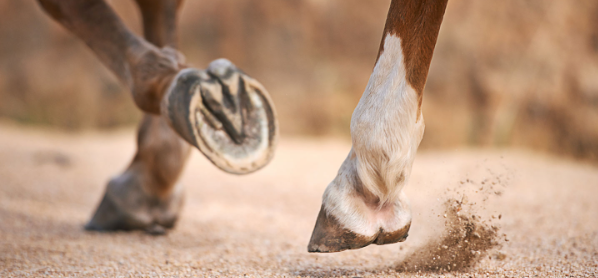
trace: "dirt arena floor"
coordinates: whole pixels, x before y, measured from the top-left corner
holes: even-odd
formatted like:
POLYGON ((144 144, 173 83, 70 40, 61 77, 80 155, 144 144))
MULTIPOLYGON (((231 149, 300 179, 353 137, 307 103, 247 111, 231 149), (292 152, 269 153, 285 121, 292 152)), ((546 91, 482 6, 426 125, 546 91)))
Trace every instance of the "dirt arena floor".
POLYGON ((0 277, 89 277, 188 277, 499 277, 598 277, 598 168, 584 163, 517 150, 480 150, 426 151, 418 153, 406 191, 411 200, 414 220, 407 242, 332 254, 308 254, 307 245, 320 205, 321 195, 350 148, 350 142, 333 139, 282 139, 275 158, 266 169, 247 176, 232 176, 219 171, 195 150, 181 180, 186 187, 186 204, 177 227, 165 236, 153 236, 140 232, 97 233, 82 230, 97 205, 108 179, 126 168, 135 149, 133 130, 98 133, 68 134, 1 123, 0 128, 0 277), (452 197, 464 208, 458 224, 448 222, 453 215, 442 206, 452 197), (455 225, 474 229, 454 242, 455 225), (459 261, 465 258, 468 264, 464 265, 459 261))

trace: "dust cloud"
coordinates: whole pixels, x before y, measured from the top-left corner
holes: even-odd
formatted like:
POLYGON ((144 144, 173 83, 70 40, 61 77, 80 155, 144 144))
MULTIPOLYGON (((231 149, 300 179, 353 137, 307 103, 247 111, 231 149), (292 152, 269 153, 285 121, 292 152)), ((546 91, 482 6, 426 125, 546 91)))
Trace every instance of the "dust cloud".
MULTIPOLYGON (((445 191, 445 200, 442 204, 443 212, 440 216, 444 218, 444 229, 440 235, 421 246, 416 248, 405 256, 405 259, 396 266, 396 270, 402 272, 442 272, 466 270, 474 266, 489 254, 491 250, 498 249, 508 240, 506 234, 500 232, 500 227, 497 222, 502 218, 502 214, 490 215, 484 218, 479 214, 486 215, 486 202, 489 198, 502 196, 506 184, 510 182, 510 177, 503 174, 498 175, 490 170, 486 169, 493 178, 489 179, 482 179, 479 183, 469 178, 459 182, 459 187, 445 191), (470 202, 468 196, 479 197, 481 202, 470 202)), ((494 259, 502 260, 507 256, 500 252, 493 252, 494 259)))
POLYGON ((406 259, 397 266, 397 270, 405 272, 448 271, 462 270, 470 267, 474 265, 490 250, 500 244, 499 228, 484 221, 478 216, 469 211, 469 207, 464 206, 463 200, 458 200, 451 198, 444 202, 445 214, 445 230, 441 237, 428 243, 407 256, 406 259))

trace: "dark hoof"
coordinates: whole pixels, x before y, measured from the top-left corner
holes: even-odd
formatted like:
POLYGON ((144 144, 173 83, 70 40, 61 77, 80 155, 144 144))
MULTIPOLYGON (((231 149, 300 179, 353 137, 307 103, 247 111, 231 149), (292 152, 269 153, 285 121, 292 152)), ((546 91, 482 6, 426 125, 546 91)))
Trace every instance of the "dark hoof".
POLYGON ((100 204, 96 210, 92 218, 84 227, 87 231, 105 231, 128 230, 143 229, 147 224, 135 219, 135 218, 128 215, 119 208, 108 194, 105 194, 100 204))
POLYGON ((350 249, 356 249, 364 247, 372 243, 374 238, 361 235, 359 235, 345 228, 343 228, 336 218, 326 213, 323 205, 322 206, 317 219, 315 227, 308 246, 308 252, 320 252, 322 253, 337 252, 350 249))
POLYGON ((315 227, 308 245, 308 252, 313 253, 325 253, 338 252, 346 250, 362 248, 371 244, 378 244, 376 245, 388 244, 405 241, 409 230, 409 226, 397 231, 389 232, 381 230, 374 236, 366 236, 355 233, 343 227, 335 217, 326 213, 324 206, 322 206, 317 219, 315 227))
POLYGON ((171 125, 181 137, 196 147, 219 168, 227 172, 235 174, 245 174, 253 172, 263 167, 272 159, 278 135, 278 125, 273 104, 266 90, 260 83, 243 73, 227 60, 220 59, 211 63, 207 70, 187 69, 180 71, 173 81, 162 103, 162 114, 166 116, 171 125))
POLYGON ((158 224, 154 224, 144 230, 148 234, 156 236, 163 235, 164 235, 167 233, 167 229, 164 227, 158 224))
POLYGON ((143 230, 151 234, 164 234, 166 228, 172 228, 175 224, 183 202, 183 193, 179 185, 169 197, 165 198, 152 197, 146 194, 133 176, 126 173, 110 181, 108 185, 104 196, 92 218, 84 227, 87 230, 92 231, 143 230))

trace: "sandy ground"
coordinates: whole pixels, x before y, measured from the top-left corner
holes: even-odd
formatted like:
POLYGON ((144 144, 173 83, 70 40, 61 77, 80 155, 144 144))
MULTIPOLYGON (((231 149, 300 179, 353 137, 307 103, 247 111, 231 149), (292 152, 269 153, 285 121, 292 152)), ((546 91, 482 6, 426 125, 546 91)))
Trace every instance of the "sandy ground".
POLYGON ((418 154, 406 192, 411 199, 414 221, 407 242, 333 254, 309 254, 306 247, 320 206, 321 195, 350 148, 350 142, 330 139, 282 139, 276 157, 265 170, 246 176, 232 176, 219 171, 197 152, 193 154, 182 179, 187 191, 185 208, 177 227, 167 235, 155 237, 141 232, 98 233, 84 231, 82 227, 96 207, 108 178, 126 168, 134 151, 134 130, 100 133, 69 134, 19 127, 4 123, 0 127, 0 277, 25 276, 120 276, 293 277, 410 277, 415 276, 456 277, 596 277, 598 272, 598 167, 572 161, 515 150, 465 150, 422 152, 418 154), (454 192, 464 192, 480 217, 499 227, 497 242, 502 245, 479 255, 479 261, 471 268, 454 271, 400 271, 397 266, 427 243, 444 236, 442 203, 450 196, 464 197, 454 192))

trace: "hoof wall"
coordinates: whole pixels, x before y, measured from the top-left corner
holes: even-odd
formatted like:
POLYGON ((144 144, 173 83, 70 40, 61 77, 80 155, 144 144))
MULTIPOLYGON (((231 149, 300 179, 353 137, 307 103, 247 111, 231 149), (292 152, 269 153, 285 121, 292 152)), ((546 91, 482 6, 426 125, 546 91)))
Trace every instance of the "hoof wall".
POLYGON ((151 226, 145 229, 145 231, 147 234, 157 236, 164 235, 167 233, 167 229, 164 227, 158 224, 152 224, 151 226))
POLYGON ((318 216, 314 230, 308 246, 308 252, 313 253, 327 253, 338 252, 346 250, 362 248, 371 244, 375 244, 379 245, 388 244, 405 241, 408 235, 409 225, 402 229, 396 231, 390 232, 381 231, 373 236, 364 236, 351 231, 343 227, 335 217, 326 213, 323 205, 318 216))
POLYGON ((149 196, 144 193, 139 184, 131 175, 123 174, 110 182, 102 199, 91 219, 84 227, 87 231, 103 231, 101 232, 124 230, 124 231, 135 230, 143 230, 150 234, 156 235, 165 234, 168 229, 174 227, 183 202, 183 190, 176 190, 170 197, 163 199, 149 196))

